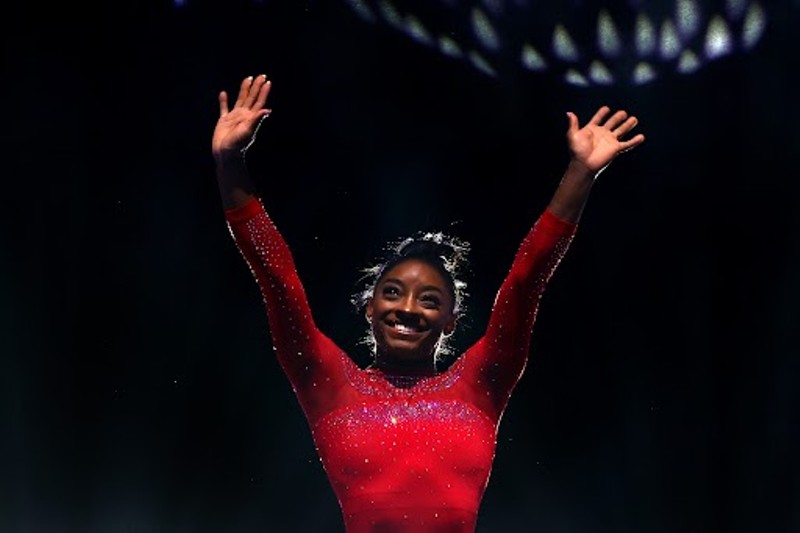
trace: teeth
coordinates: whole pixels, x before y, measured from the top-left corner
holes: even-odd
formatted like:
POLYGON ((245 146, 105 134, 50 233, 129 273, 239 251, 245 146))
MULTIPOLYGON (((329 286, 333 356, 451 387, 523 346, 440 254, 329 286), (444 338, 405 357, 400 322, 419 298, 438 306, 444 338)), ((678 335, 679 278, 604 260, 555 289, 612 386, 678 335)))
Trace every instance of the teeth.
POLYGON ((410 327, 403 324, 395 324, 394 328, 399 331, 401 332, 408 333, 416 331, 414 330, 416 329, 410 327))

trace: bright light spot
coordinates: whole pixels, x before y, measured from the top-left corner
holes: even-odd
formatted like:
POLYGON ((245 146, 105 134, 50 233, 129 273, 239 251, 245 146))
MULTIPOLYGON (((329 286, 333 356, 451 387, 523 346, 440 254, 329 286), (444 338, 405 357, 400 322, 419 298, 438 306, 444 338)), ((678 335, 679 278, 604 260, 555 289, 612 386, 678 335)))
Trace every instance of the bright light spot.
POLYGON ((655 28, 649 17, 641 12, 637 17, 635 25, 635 38, 636 48, 639 56, 647 56, 653 53, 656 48, 657 37, 655 28))
POLYGON ((707 30, 705 41, 705 54, 707 58, 714 59, 727 54, 732 50, 732 43, 729 29, 724 19, 720 15, 715 15, 709 23, 707 30))
POLYGON ((468 55, 470 62, 479 70, 490 76, 495 77, 496 73, 489 63, 478 53, 472 50, 468 55))
POLYGON ((346 0, 352 9, 364 20, 368 22, 375 22, 376 17, 372 10, 368 7, 364 0, 346 0))
POLYGON ((424 27, 419 19, 413 16, 408 16, 406 22, 408 35, 415 41, 429 45, 433 43, 433 39, 429 32, 424 27))
POLYGON ((697 56, 690 50, 686 50, 681 56, 679 60, 677 70, 681 73, 686 74, 695 72, 701 67, 701 63, 697 56))
POLYGON ((439 48, 444 55, 451 57, 461 57, 463 54, 461 49, 455 40, 447 36, 441 36, 439 39, 439 48))
POLYGON ((747 13, 744 24, 744 31, 742 37, 743 46, 749 50, 761 39, 766 27, 766 17, 764 12, 760 5, 756 3, 751 5, 747 13))
POLYGON ((386 0, 382 0, 379 4, 379 9, 382 16, 389 25, 397 29, 403 29, 403 24, 401 15, 393 5, 386 0))
POLYGON ((563 25, 557 24, 554 30, 553 39, 553 48, 556 56, 566 61, 576 61, 579 57, 579 53, 575 44, 563 25))
POLYGON ((661 57, 668 60, 678 57, 682 49, 680 38, 674 25, 667 19, 662 26, 659 46, 661 57))
POLYGON ((677 25, 681 36, 686 39, 696 35, 700 28, 701 20, 701 16, 699 8, 694 0, 678 0, 676 7, 676 15, 677 25))
POLYGON ((471 22, 473 30, 478 38, 485 48, 492 50, 497 50, 500 46, 499 38, 489 19, 481 10, 474 8, 471 13, 471 22))
POLYGON ((531 45, 526 43, 522 49, 522 62, 523 66, 530 70, 537 71, 544 70, 547 66, 546 62, 541 54, 531 45))
POLYGON ((598 84, 605 85, 613 84, 614 78, 610 71, 603 63, 598 60, 594 60, 590 66, 589 71, 589 78, 594 82, 598 84))
POLYGON ((565 73, 565 81, 573 85, 580 86, 584 87, 589 85, 588 80, 581 74, 573 69, 571 69, 565 73))
POLYGON ((598 17, 598 27, 597 31, 598 37, 598 46, 602 53, 607 56, 614 56, 618 55, 622 47, 619 32, 613 20, 610 15, 606 10, 602 10, 598 17))
POLYGON ((650 64, 645 62, 641 62, 634 67, 633 78, 633 82, 640 85, 647 83, 655 79, 656 75, 654 68, 650 64))

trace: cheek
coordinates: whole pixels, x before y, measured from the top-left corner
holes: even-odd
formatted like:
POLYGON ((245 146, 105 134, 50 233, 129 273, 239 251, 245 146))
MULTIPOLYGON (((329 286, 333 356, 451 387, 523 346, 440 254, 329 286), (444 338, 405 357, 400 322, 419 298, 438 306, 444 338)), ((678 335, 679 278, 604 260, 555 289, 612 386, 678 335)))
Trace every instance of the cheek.
POLYGON ((380 326, 380 322, 373 320, 370 324, 369 328, 372 335, 378 344, 381 344, 384 339, 384 335, 380 326))
POLYGON ((438 330, 444 330, 449 322, 449 318, 441 313, 431 313, 426 317, 430 324, 431 324, 438 330))

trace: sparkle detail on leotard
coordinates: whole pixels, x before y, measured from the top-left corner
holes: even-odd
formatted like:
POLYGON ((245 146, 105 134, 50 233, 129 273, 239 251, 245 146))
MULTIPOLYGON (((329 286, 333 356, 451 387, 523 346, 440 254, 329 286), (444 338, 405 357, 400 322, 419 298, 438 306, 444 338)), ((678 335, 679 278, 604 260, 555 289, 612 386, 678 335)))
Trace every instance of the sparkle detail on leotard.
POLYGON ((373 395, 384 395, 388 393, 396 397, 417 395, 421 393, 428 393, 433 392, 451 387, 460 377, 464 367, 464 358, 462 357, 453 363, 447 371, 433 376, 411 376, 386 374, 377 369, 369 368, 364 371, 350 365, 345 366, 346 376, 352 386, 362 394, 373 395))

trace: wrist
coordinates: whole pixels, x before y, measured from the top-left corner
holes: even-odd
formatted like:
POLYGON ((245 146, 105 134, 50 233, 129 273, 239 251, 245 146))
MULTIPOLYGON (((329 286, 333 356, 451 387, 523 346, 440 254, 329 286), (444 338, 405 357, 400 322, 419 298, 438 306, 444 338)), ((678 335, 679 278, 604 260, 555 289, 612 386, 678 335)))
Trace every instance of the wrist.
POLYGON ((212 150, 210 154, 214 157, 214 161, 219 165, 235 164, 244 160, 245 150, 227 149, 222 150, 212 150))
POLYGON ((245 164, 245 153, 242 151, 227 151, 223 152, 215 152, 212 154, 215 161, 216 166, 218 170, 228 169, 232 170, 242 168, 245 164))
POLYGON ((569 178, 582 181, 593 182, 599 173, 591 169, 579 160, 572 158, 569 162, 565 174, 565 178, 569 178))

